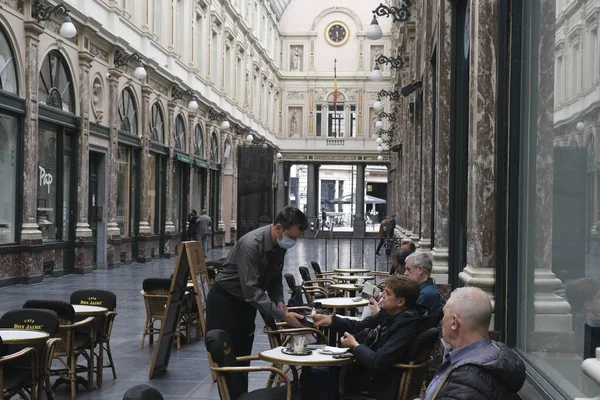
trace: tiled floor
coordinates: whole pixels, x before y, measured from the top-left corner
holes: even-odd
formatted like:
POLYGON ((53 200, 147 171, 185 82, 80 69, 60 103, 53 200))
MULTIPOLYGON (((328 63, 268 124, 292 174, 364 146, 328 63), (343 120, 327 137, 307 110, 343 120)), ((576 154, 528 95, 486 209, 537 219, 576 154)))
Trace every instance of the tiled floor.
MULTIPOLYGON (((112 400, 121 399, 127 389, 138 384, 149 384, 160 390, 165 399, 219 399, 217 384, 212 382, 203 340, 182 346, 181 350, 173 349, 168 369, 164 376, 149 381, 148 374, 153 355, 153 347, 146 344, 144 349, 140 349, 145 312, 144 303, 140 293, 143 280, 148 277, 169 277, 174 269, 175 259, 167 259, 145 264, 133 264, 109 271, 97 271, 88 275, 70 275, 60 278, 49 278, 38 284, 9 286, 0 289, 0 314, 10 309, 21 308, 25 300, 36 298, 68 301, 71 293, 75 290, 87 288, 96 288, 110 290, 116 293, 118 301, 117 306, 118 312, 112 334, 111 345, 119 379, 113 379, 109 369, 105 369, 103 387, 87 393, 83 388, 76 396, 80 399, 99 399, 112 400)), ((294 273, 297 281, 301 281, 297 267, 301 265, 309 265, 310 261, 319 261, 322 267, 327 266, 331 269, 336 266, 357 267, 367 266, 379 270, 388 270, 389 261, 385 256, 375 257, 374 252, 378 240, 370 239, 366 241, 342 239, 327 243, 323 240, 302 239, 297 246, 287 252, 284 272, 294 273)), ((262 333, 263 324, 259 316, 257 320, 257 331, 253 354, 268 347, 267 337, 262 333)), ((251 389, 263 387, 267 378, 266 374, 252 374, 250 382, 251 389)), ((55 390, 56 399, 70 399, 68 385, 62 385, 55 390)), ((208 260, 217 259, 226 255, 229 248, 209 251, 208 260)))

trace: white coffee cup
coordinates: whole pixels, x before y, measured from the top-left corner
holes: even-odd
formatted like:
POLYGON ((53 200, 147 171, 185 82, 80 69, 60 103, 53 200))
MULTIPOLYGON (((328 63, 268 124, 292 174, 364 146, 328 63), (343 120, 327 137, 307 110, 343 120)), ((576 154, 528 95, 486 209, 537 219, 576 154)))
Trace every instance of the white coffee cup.
POLYGON ((300 353, 304 351, 305 337, 303 336, 295 336, 293 339, 293 349, 295 353, 300 353))

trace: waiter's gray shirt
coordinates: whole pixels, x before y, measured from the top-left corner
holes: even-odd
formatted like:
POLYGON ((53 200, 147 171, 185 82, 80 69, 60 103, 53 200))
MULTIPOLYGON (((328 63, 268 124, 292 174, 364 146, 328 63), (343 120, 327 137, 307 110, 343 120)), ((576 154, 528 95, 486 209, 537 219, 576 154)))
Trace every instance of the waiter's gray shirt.
POLYGON ((286 250, 272 244, 271 233, 271 224, 256 229, 243 236, 232 249, 226 258, 215 279, 221 287, 238 299, 251 303, 258 311, 281 321, 286 313, 275 305, 283 299, 282 272, 286 250))

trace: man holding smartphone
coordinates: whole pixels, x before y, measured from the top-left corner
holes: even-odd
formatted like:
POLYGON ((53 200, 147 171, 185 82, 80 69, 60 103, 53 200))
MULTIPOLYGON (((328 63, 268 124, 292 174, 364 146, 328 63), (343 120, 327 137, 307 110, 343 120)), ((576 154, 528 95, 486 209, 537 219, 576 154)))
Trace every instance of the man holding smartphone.
MULTIPOLYGON (((392 276, 386 280, 386 287, 382 294, 381 309, 379 313, 359 321, 339 317, 316 314, 311 315, 316 327, 327 326, 339 332, 344 332, 341 342, 341 347, 347 347, 357 360, 361 363, 361 367, 351 370, 351 376, 346 376, 347 391, 353 393, 366 390, 377 398, 395 398, 398 385, 391 385, 390 382, 395 382, 399 379, 398 372, 391 367, 396 363, 405 362, 410 344, 422 330, 422 314, 415 308, 419 293, 419 287, 417 283, 405 276, 392 276)), ((318 398, 335 396, 339 372, 339 368, 313 368, 310 376, 306 377, 303 374, 301 381, 303 385, 309 386, 308 391, 318 398), (314 393, 319 389, 321 393, 314 393)))

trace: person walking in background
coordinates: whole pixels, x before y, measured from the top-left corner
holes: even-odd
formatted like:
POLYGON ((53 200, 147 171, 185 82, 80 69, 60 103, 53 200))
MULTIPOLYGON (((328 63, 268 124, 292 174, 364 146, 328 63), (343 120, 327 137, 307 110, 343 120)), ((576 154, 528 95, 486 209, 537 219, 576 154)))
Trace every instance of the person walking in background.
POLYGON ((387 225, 389 220, 389 216, 385 216, 384 220, 381 223, 379 229, 378 236, 380 239, 379 243, 376 250, 376 255, 380 255, 380 253, 379 252, 385 241, 387 225))
POLYGON ((321 217, 322 227, 321 229, 323 230, 328 226, 327 221, 327 214, 324 207, 321 210, 321 217))
POLYGON ((209 235, 212 235, 212 222, 211 218, 207 214, 207 209, 202 209, 200 218, 198 216, 197 227, 197 234, 198 238, 202 243, 204 254, 205 259, 207 255, 207 240, 209 235))
POLYGON ((186 239, 189 241, 196 241, 197 239, 197 224, 198 218, 196 210, 192 209, 187 218, 188 225, 186 235, 186 239))

